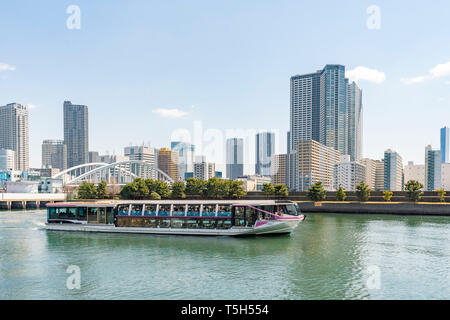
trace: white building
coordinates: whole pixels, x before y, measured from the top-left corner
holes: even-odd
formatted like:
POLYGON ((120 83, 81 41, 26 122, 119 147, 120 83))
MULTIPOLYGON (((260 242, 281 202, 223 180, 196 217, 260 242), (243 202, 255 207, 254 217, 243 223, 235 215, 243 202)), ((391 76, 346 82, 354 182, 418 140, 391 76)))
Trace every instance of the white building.
POLYGON ((14 171, 15 169, 15 153, 13 150, 7 149, 0 149, 0 171, 14 171))
POLYGON ((276 154, 271 156, 271 175, 273 184, 281 184, 287 186, 287 154, 276 154))
MULTIPOLYGON (((128 157, 130 161, 133 160, 142 161, 151 164, 154 168, 158 168, 157 158, 158 150, 152 147, 142 146, 130 146, 124 148, 124 156, 128 157)), ((145 167, 137 164, 133 164, 129 167, 131 167, 131 171, 138 176, 143 178, 147 177, 151 178, 156 179, 157 177, 156 171, 149 169, 151 168, 145 167)))
POLYGON ((334 187, 336 191, 341 185, 344 190, 349 191, 355 191, 357 185, 364 181, 366 177, 366 170, 365 166, 357 162, 351 160, 350 155, 342 155, 339 163, 335 164, 335 168, 334 173, 335 174, 334 181, 334 187))
POLYGON ((382 191, 384 188, 384 160, 376 160, 365 158, 358 161, 365 166, 366 172, 365 178, 365 182, 371 190, 376 191, 382 191))
POLYGON ((236 180, 241 181, 243 181, 243 185, 244 189, 248 192, 255 191, 262 191, 263 185, 268 183, 268 184, 272 183, 272 179, 270 177, 257 175, 251 175, 247 176, 243 176, 236 179, 236 180))
POLYGON ((113 163, 127 161, 131 159, 127 156, 117 155, 99 155, 97 158, 97 162, 99 162, 111 164, 113 163))
POLYGON ((419 182, 425 186, 425 165, 422 164, 418 165, 414 164, 414 162, 410 161, 404 168, 404 182, 406 183, 411 180, 414 180, 419 182))
POLYGON ((12 103, 5 106, 0 106, 0 148, 9 149, 15 151, 15 170, 25 171, 29 169, 29 146, 28 111, 28 107, 16 103, 12 103))
POLYGON ((197 178, 205 181, 215 176, 215 164, 206 162, 206 157, 204 156, 199 156, 195 158, 197 159, 194 163, 194 169, 193 174, 194 178, 197 178))

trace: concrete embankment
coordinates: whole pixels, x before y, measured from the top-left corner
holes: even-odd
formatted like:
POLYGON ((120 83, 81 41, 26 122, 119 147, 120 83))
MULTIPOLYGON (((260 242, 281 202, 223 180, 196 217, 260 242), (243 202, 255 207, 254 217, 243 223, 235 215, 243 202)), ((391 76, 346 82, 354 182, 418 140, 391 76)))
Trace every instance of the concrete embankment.
POLYGON ((298 202, 299 207, 303 213, 324 213, 347 214, 377 214, 400 215, 411 215, 434 216, 450 216, 450 203, 385 203, 369 202, 365 203, 353 202, 322 202, 318 203, 310 202, 298 202))

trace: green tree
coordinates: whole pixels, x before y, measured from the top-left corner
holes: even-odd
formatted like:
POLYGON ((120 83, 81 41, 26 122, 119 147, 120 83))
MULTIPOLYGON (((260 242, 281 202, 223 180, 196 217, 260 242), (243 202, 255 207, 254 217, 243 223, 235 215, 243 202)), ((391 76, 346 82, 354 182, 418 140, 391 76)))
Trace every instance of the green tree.
POLYGON ((444 189, 438 189, 440 190, 436 190, 436 191, 438 194, 440 201, 441 202, 445 202, 446 191, 445 193, 444 189))
POLYGON ((275 194, 275 188, 272 184, 268 183, 264 183, 262 189, 262 193, 265 195, 270 196, 275 194))
POLYGON ((176 199, 182 199, 186 198, 185 189, 186 188, 184 183, 180 181, 179 181, 172 183, 172 189, 171 198, 176 199))
POLYGON ((405 184, 405 189, 407 192, 409 200, 412 201, 416 202, 420 201, 423 195, 423 191, 420 190, 424 188, 423 184, 418 181, 414 180, 410 180, 405 184))
POLYGON ((370 188, 362 181, 361 182, 356 188, 356 192, 355 192, 357 197, 360 202, 365 202, 369 200, 371 192, 370 188))
POLYGON ((206 181, 196 178, 188 178, 186 181, 186 195, 191 196, 203 196, 203 194, 206 188, 206 181))
POLYGON ((140 178, 136 178, 132 183, 125 185, 122 189, 120 193, 121 197, 125 199, 130 199, 132 200, 137 199, 139 200, 147 198, 150 195, 149 190, 144 180, 140 178))
POLYGON ((226 194, 226 188, 225 181, 221 179, 214 177, 209 179, 206 183, 205 189, 204 189, 203 193, 207 198, 218 199, 224 198, 226 194))
POLYGON ((171 193, 170 187, 167 182, 159 180, 149 179, 144 179, 145 183, 148 189, 148 193, 154 192, 158 193, 161 197, 161 198, 165 199, 169 198, 169 197, 171 193))
POLYGON ((78 188, 78 198, 81 199, 96 199, 97 197, 95 184, 87 182, 83 182, 78 188))
POLYGON ((389 190, 387 191, 383 191, 383 199, 388 202, 391 201, 391 200, 393 196, 393 192, 389 190))
POLYGON ((277 184, 273 186, 274 188, 274 194, 278 197, 287 197, 289 195, 289 191, 287 187, 285 185, 281 184, 277 184))
POLYGON ((149 199, 152 200, 161 200, 161 196, 157 193, 153 191, 152 191, 149 196, 149 199))
POLYGON ((243 185, 243 181, 237 180, 225 180, 225 189, 226 191, 225 195, 227 198, 234 199, 238 199, 244 197, 247 193, 244 189, 243 185))
POLYGON ((336 200, 339 201, 345 201, 347 197, 347 196, 344 189, 343 190, 342 185, 339 185, 339 188, 336 193, 336 200))
POLYGON ((320 201, 324 201, 326 198, 326 192, 323 187, 323 185, 321 181, 317 181, 315 184, 311 185, 309 189, 307 191, 307 195, 312 201, 316 202, 320 201))
POLYGON ((97 185, 96 191, 96 195, 97 199, 106 199, 108 195, 107 183, 104 180, 97 185))

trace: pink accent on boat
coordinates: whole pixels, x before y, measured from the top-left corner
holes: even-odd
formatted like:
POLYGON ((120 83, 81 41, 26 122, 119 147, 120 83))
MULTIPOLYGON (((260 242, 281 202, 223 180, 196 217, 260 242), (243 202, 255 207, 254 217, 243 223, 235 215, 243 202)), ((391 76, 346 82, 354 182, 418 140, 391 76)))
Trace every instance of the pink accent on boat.
POLYGON ((255 225, 255 227, 257 227, 267 224, 267 221, 257 221, 255 225))
POLYGON ((276 221, 277 220, 302 220, 304 219, 304 215, 300 215, 296 217, 293 216, 289 217, 282 217, 270 212, 260 209, 250 205, 232 205, 235 206, 242 206, 249 207, 256 210, 270 215, 274 217, 276 221))

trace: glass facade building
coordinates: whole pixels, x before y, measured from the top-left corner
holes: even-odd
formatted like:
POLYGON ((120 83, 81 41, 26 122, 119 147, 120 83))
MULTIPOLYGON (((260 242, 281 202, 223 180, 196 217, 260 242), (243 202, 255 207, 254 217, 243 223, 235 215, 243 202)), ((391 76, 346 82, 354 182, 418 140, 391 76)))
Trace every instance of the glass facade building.
POLYGON ((449 144, 450 132, 450 128, 446 127, 442 128, 441 127, 440 143, 441 149, 440 147, 441 153, 441 162, 444 163, 448 163, 449 161, 449 144))

